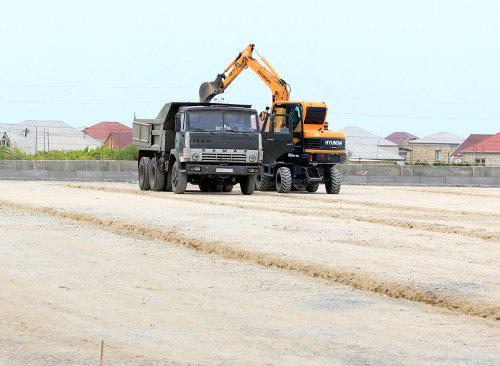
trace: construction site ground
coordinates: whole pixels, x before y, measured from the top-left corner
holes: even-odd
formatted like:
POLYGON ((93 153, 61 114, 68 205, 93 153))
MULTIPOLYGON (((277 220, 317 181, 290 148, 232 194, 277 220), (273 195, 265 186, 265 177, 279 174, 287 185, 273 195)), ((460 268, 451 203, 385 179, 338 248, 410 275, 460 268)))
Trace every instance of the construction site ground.
POLYGON ((236 186, 232 193, 202 193, 191 185, 185 195, 162 192, 143 192, 133 183, 77 183, 21 181, 0 181, 0 365, 98 365, 102 339, 104 343, 104 365, 244 365, 267 364, 296 365, 500 365, 500 188, 462 188, 343 186, 340 195, 327 195, 322 186, 317 193, 294 192, 282 195, 275 192, 259 192, 243 197, 236 186))

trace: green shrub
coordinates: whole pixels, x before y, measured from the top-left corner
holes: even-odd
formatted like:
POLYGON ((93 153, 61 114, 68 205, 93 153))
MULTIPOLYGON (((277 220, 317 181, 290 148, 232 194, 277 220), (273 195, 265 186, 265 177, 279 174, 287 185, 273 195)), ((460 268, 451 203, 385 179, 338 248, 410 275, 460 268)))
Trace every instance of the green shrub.
POLYGON ((133 161, 138 159, 138 149, 134 145, 130 145, 124 148, 114 151, 105 147, 101 147, 93 149, 85 148, 81 150, 62 151, 56 150, 44 151, 40 151, 35 154, 27 154, 17 147, 6 148, 3 145, 0 150, 0 160, 131 160, 133 161))

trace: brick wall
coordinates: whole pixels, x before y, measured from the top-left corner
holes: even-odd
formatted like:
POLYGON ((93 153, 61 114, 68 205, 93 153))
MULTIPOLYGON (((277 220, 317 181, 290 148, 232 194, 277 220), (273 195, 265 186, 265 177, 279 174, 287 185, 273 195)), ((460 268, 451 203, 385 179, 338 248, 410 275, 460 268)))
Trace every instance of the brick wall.
POLYGON ((409 154, 409 162, 415 162, 419 161, 422 162, 433 163, 438 161, 449 163, 449 155, 460 145, 456 144, 414 144, 410 142, 408 145, 411 150, 412 150, 409 154), (436 160, 436 151, 440 151, 441 158, 436 160))
MULTIPOLYGON (((487 166, 500 166, 500 152, 463 152, 463 158, 464 162, 472 163, 476 163, 476 159, 484 159, 484 164, 487 166)), ((482 161, 478 162, 482 163, 482 161)))

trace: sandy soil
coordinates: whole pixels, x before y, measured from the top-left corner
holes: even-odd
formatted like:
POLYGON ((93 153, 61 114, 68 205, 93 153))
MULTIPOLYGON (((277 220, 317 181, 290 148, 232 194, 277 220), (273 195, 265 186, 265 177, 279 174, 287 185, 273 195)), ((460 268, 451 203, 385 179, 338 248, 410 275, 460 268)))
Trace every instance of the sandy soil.
POLYGON ((341 195, 295 193, 284 195, 260 192, 244 197, 236 190, 229 194, 205 194, 192 187, 184 196, 163 192, 142 192, 133 184, 0 181, 0 365, 77 365, 98 363, 101 339, 104 343, 104 365, 227 364, 395 365, 449 364, 500 365, 500 189, 343 186, 341 195))

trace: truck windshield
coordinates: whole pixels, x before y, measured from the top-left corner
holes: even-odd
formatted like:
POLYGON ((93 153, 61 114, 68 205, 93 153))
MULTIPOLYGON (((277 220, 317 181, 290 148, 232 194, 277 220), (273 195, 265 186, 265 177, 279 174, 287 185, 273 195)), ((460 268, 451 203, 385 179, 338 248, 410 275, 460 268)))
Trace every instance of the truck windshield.
POLYGON ((251 112, 229 111, 190 111, 188 114, 189 128, 190 130, 205 131, 225 131, 248 132, 257 132, 258 125, 257 124, 257 115, 251 112))

